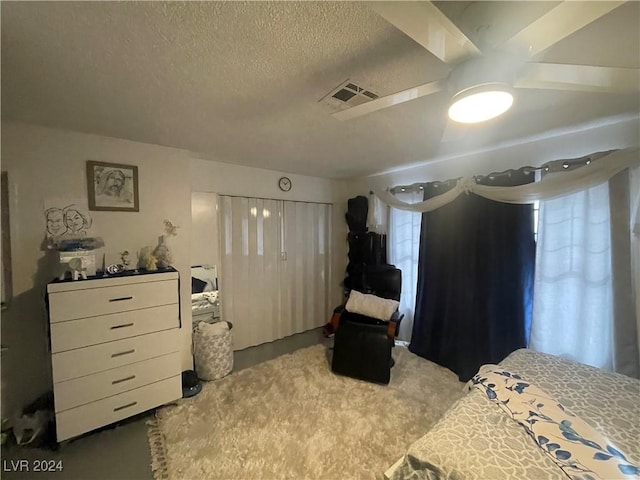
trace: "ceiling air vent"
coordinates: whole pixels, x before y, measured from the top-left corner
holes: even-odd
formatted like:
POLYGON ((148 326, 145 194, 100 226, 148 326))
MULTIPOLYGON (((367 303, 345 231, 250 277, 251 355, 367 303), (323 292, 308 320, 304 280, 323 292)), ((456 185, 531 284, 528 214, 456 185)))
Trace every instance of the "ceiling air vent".
POLYGON ((340 85, 320 100, 321 102, 332 106, 335 110, 339 110, 353 107, 370 101, 379 97, 377 94, 371 91, 357 85, 351 81, 347 80, 340 85))

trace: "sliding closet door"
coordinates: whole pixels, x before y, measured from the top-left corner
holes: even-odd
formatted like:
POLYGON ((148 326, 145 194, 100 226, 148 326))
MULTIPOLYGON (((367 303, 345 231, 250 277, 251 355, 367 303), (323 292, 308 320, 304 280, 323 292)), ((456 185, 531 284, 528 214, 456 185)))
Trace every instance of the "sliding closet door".
POLYGON ((321 326, 328 321, 330 286, 330 252, 329 248, 331 213, 329 205, 222 196, 220 200, 221 246, 222 253, 220 274, 222 318, 233 323, 234 350, 239 350, 321 326))
POLYGON ((281 324, 283 336, 304 331, 324 325, 330 318, 329 310, 330 294, 330 241, 331 205, 322 204, 285 201, 283 207, 283 258, 281 276, 282 319, 281 324))
POLYGON ((220 283, 222 319, 233 323, 234 350, 238 350, 277 339, 280 306, 278 281, 280 266, 280 228, 281 202, 273 200, 220 196, 221 245, 221 262, 220 283))

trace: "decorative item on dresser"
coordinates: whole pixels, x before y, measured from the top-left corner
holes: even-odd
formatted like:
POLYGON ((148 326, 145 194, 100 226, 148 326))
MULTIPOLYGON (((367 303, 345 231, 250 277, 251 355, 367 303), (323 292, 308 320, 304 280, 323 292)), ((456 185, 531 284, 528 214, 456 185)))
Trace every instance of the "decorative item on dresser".
POLYGON ((54 281, 47 286, 57 439, 60 442, 175 400, 182 398, 178 272, 172 267, 161 272, 130 274, 106 278, 98 277, 78 282, 54 281))

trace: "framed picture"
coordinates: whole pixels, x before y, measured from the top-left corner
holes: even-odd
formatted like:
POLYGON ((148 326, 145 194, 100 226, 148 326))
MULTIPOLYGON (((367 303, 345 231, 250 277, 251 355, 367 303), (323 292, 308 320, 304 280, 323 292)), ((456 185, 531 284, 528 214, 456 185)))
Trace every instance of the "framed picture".
POLYGON ((122 211, 139 212, 138 174, 138 167, 133 165, 109 163, 94 161, 87 161, 88 202, 90 211, 122 211))

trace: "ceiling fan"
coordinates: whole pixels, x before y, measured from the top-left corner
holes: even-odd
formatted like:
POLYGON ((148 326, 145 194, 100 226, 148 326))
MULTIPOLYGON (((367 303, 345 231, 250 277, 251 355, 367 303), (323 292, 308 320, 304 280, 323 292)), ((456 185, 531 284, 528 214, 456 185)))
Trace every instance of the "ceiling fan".
POLYGON ((594 2, 561 2, 508 40, 498 48, 487 49, 483 52, 437 7, 429 1, 391 2, 367 2, 371 9, 426 49, 443 62, 452 66, 448 77, 387 95, 332 114, 334 118, 345 121, 422 97, 444 91, 452 97, 448 113, 449 121, 442 141, 447 141, 447 133, 455 123, 469 124, 481 122, 499 116, 511 107, 516 89, 544 89, 620 93, 638 91, 640 84, 640 69, 532 62, 534 56, 621 5, 624 1, 594 2))

